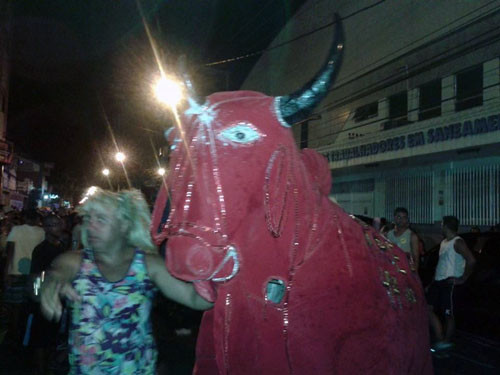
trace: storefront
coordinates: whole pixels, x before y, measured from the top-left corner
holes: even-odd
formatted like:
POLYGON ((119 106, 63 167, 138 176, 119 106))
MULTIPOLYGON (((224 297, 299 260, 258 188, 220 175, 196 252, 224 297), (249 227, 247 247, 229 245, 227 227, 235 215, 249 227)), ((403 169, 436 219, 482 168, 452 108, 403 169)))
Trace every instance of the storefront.
POLYGON ((444 215, 456 215, 464 226, 479 225, 486 229, 500 221, 500 32, 498 28, 498 5, 488 1, 458 2, 451 8, 448 2, 400 2, 394 0, 376 3, 367 7, 354 1, 310 0, 294 16, 258 61, 242 88, 265 92, 270 95, 286 95, 303 86, 322 65, 333 38, 333 14, 337 12, 342 20, 345 37, 343 62, 333 88, 307 121, 291 126, 299 147, 313 148, 328 158, 333 180, 331 195, 349 213, 392 219, 394 207, 407 207, 412 223, 435 226, 444 215))

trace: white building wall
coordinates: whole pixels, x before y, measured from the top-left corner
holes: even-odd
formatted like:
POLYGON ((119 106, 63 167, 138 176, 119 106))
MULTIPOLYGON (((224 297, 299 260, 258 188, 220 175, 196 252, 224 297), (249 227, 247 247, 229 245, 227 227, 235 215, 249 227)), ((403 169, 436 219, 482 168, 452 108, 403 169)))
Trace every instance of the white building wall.
MULTIPOLYGON (((309 0, 297 13, 273 42, 255 66, 241 88, 264 92, 270 95, 284 95, 301 87, 320 69, 333 37, 332 16, 335 11, 343 18, 346 39, 342 66, 332 91, 313 113, 322 115, 320 120, 310 122, 308 128, 308 146, 329 157, 334 183, 331 196, 352 213, 391 217, 394 205, 407 205, 418 223, 429 224, 439 221, 443 215, 457 214, 466 225, 490 225, 500 220, 499 196, 500 177, 496 180, 500 166, 500 25, 500 3, 486 0, 467 1, 463 0, 415 1, 388 0, 384 2, 337 0, 309 0), (457 73, 479 64, 483 67, 483 105, 456 112, 457 73), (441 116, 419 121, 420 86, 434 80, 441 80, 441 116), (429 134, 452 124, 464 127, 465 122, 492 118, 492 126, 486 132, 434 142, 429 142, 429 134), (408 124, 386 130, 384 123, 389 121, 389 96, 406 91, 408 100, 408 124), (397 150, 337 159, 338 152, 359 149, 367 144, 384 142, 389 139, 401 139, 405 145, 397 150), (356 123, 354 115, 356 109, 368 103, 376 103, 378 110, 375 116, 356 123), (414 147, 409 146, 410 139, 415 139, 418 134, 425 141, 414 147)), ((300 141, 300 125, 293 127, 294 136, 300 141)))
MULTIPOLYGON (((453 109, 454 85, 452 74, 468 66, 486 61, 499 55, 499 43, 488 45, 488 41, 496 31, 495 18, 498 22, 498 4, 487 0, 467 1, 407 1, 389 0, 382 3, 370 1, 357 1, 311 0, 303 6, 270 46, 270 51, 264 54, 241 88, 265 92, 270 95, 283 95, 299 88, 312 77, 321 65, 330 46, 333 26, 320 29, 331 22, 333 13, 337 11, 344 20, 346 40, 343 64, 333 90, 316 110, 323 117, 309 128, 309 146, 316 148, 349 142, 349 133, 363 134, 366 138, 380 131, 382 122, 388 118, 384 98, 399 91, 410 90, 409 103, 413 108, 419 96, 413 90, 421 84, 439 77, 443 77, 443 112, 453 109), (353 112, 358 106, 380 100, 378 117, 356 124, 351 117, 353 112), (281 47, 273 48, 284 43, 281 47)), ((410 119, 414 119, 416 112, 410 112, 410 119)))
POLYGON ((10 12, 10 5, 8 1, 4 0, 0 0, 0 139, 5 139, 6 137, 7 116, 8 100, 9 74, 10 70, 9 59, 9 52, 10 12))

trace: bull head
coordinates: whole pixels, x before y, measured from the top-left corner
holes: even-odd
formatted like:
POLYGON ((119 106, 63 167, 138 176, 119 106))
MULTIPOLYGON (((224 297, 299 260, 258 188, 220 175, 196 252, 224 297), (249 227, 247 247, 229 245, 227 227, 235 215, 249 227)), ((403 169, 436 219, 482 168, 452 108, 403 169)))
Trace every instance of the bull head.
MULTIPOLYGON (((269 247, 279 248, 281 243, 290 243, 299 230, 296 225, 286 225, 297 212, 302 197, 314 193, 311 184, 311 157, 304 157, 298 151, 291 133, 288 127, 307 118, 316 105, 325 97, 337 73, 343 51, 343 32, 339 17, 335 15, 335 40, 322 69, 304 88, 292 94, 273 98, 257 92, 245 91, 215 93, 202 100, 197 98, 188 75, 184 74, 187 90, 190 94, 189 107, 183 114, 182 125, 168 135, 174 147, 171 156, 167 188, 163 187, 158 196, 153 215, 153 236, 158 244, 168 238, 166 261, 170 272, 178 278, 195 282, 198 292, 212 302, 216 296, 214 282, 225 282, 234 277, 243 266, 260 261, 259 272, 264 272, 267 264, 273 264, 276 269, 268 272, 279 273, 278 268, 287 269, 291 265, 287 256, 270 251, 269 247), (168 193, 171 209, 167 221, 162 224, 161 217, 165 217, 168 193), (268 238, 275 242, 269 246, 268 238)), ((329 172, 323 160, 323 175, 329 180, 329 172)), ((311 216, 305 209, 304 216, 311 216)), ((299 231, 309 230, 305 226, 299 231)))

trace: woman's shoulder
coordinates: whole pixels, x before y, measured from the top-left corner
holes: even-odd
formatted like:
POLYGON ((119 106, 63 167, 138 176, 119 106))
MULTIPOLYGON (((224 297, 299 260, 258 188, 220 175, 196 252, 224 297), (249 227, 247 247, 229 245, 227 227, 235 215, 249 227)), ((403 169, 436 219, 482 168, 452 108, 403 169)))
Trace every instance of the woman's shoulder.
POLYGON ((70 251, 66 251, 59 255, 55 258, 52 264, 53 267, 58 267, 65 268, 69 271, 70 270, 76 272, 79 268, 82 260, 83 254, 83 250, 72 250, 70 251))

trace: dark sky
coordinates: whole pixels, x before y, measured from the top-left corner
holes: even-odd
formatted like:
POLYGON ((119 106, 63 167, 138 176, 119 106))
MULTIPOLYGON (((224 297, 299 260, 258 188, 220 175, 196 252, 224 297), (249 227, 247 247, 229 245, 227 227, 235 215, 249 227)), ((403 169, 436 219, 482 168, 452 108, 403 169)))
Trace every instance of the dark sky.
MULTIPOLYGON (((158 70, 144 27, 137 2, 129 0, 47 0, 41 1, 13 0, 11 54, 12 60, 7 137, 15 143, 15 149, 37 160, 55 162, 55 168, 49 181, 59 187, 72 185, 83 188, 102 181, 100 172, 103 165, 113 165, 110 156, 114 148, 111 134, 115 135, 117 143, 131 156, 126 168, 137 187, 153 173, 154 160, 153 143, 156 147, 163 142, 161 132, 169 118, 152 99, 150 85, 158 70)), ((259 56, 206 68, 207 63, 247 54, 266 48, 286 22, 305 0, 215 0, 211 1, 191 0, 142 0, 140 4, 165 66, 175 66, 178 55, 187 55, 188 65, 203 93, 238 88, 259 56)))

